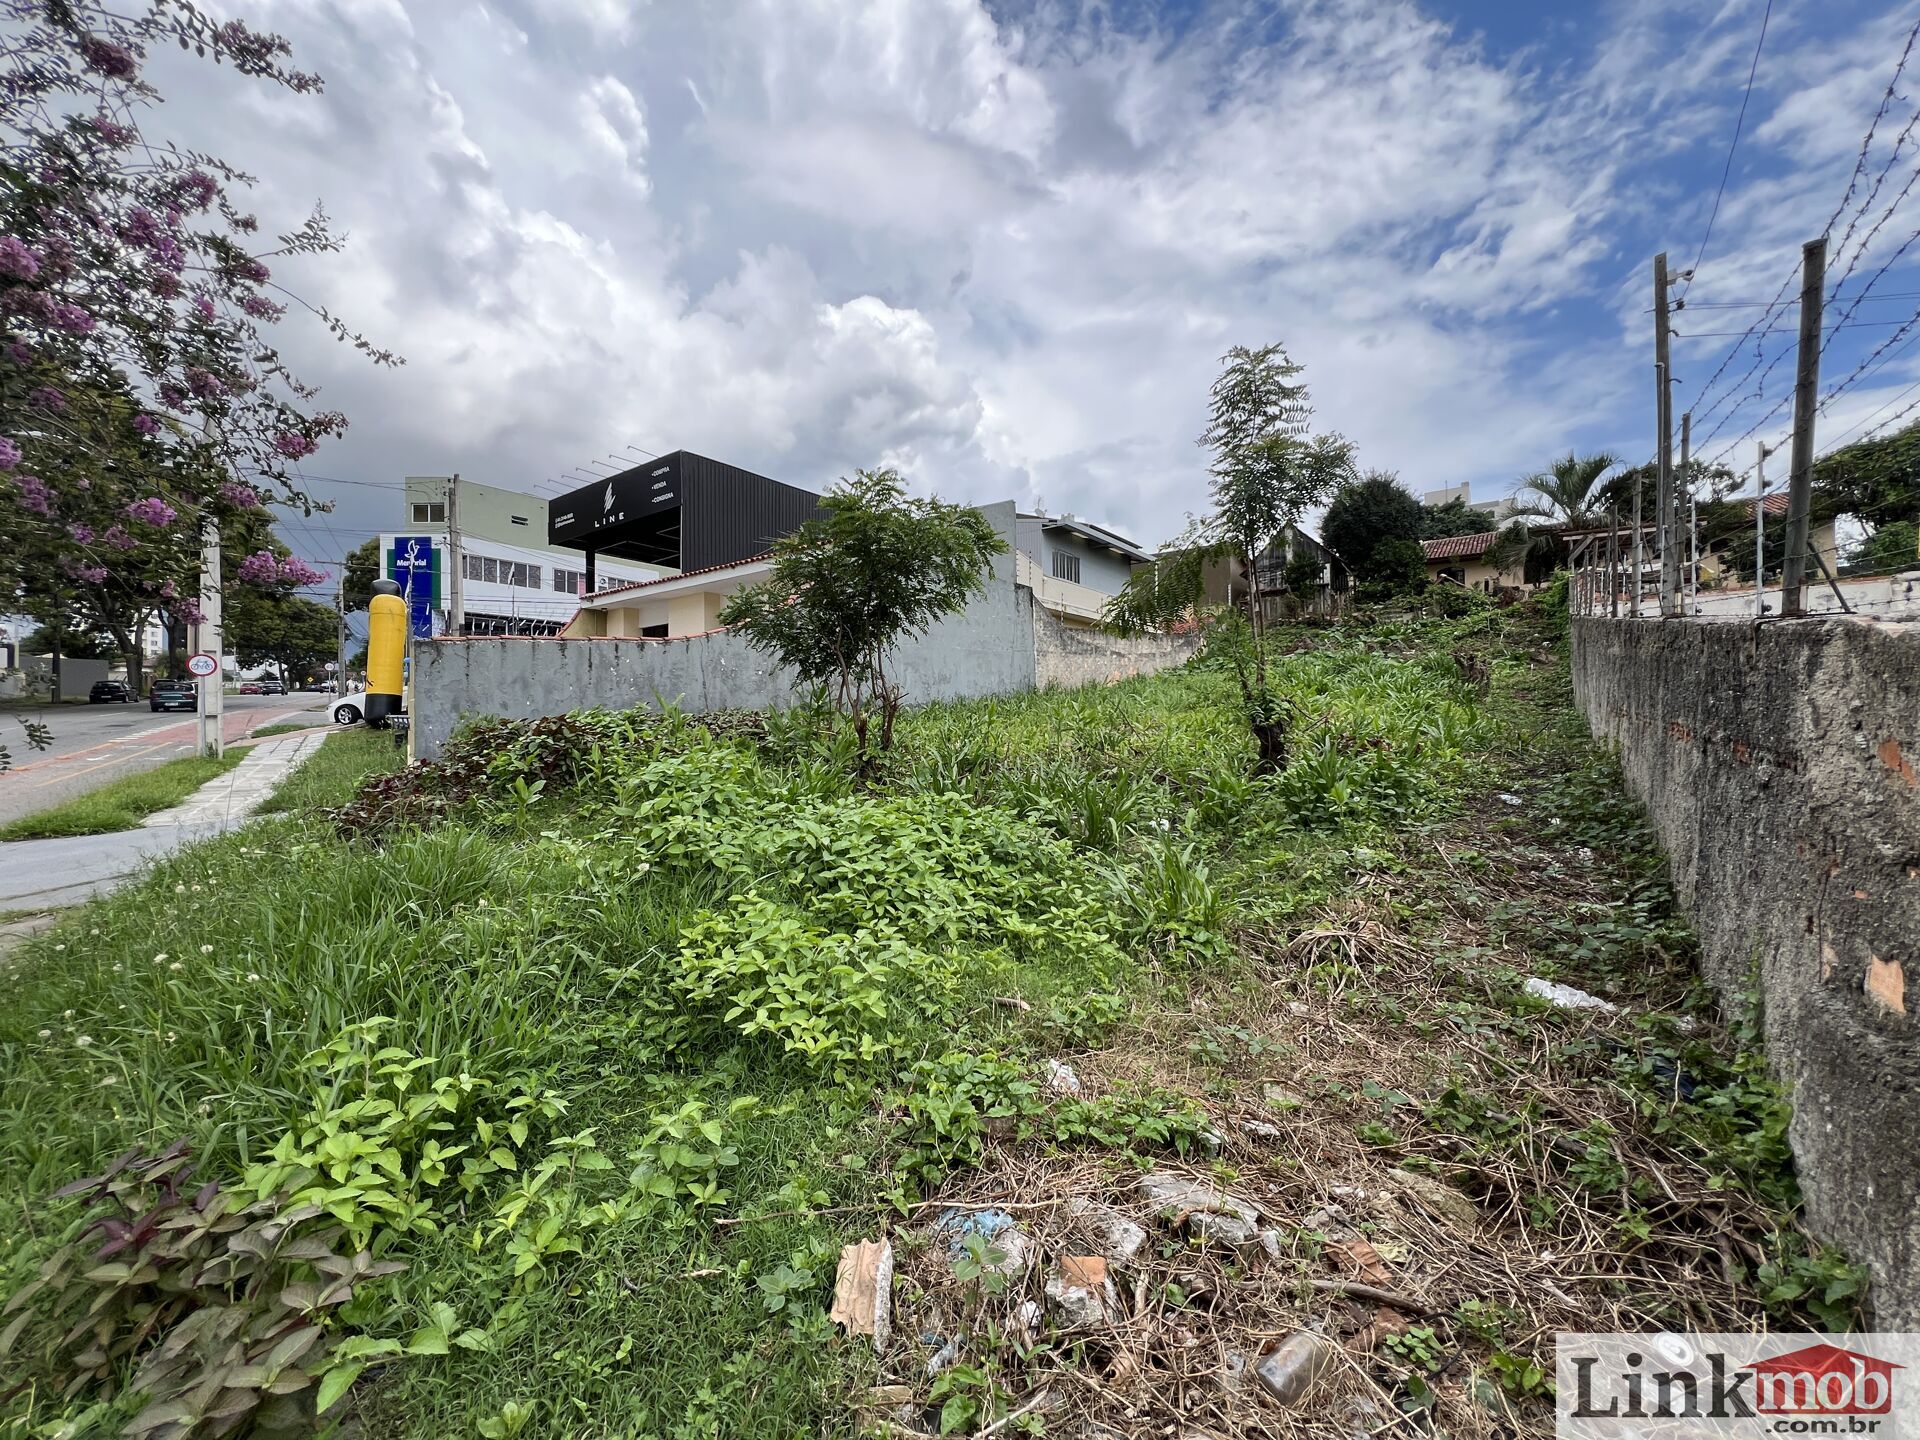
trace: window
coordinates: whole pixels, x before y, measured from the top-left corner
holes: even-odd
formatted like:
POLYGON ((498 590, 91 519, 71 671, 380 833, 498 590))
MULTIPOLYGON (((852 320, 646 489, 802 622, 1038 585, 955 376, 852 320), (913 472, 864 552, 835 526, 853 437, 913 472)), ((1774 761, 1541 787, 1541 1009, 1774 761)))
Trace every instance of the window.
POLYGON ((1054 577, 1078 584, 1080 578, 1080 557, 1057 549, 1052 552, 1052 572, 1054 577))
POLYGON ((483 558, 475 554, 467 553, 462 556, 462 572, 465 579, 477 581, 483 579, 483 558))
POLYGON ((484 557, 482 579, 488 583, 498 583, 500 578, 499 573, 499 560, 495 557, 484 557))
POLYGON ((416 502, 411 505, 412 522, 416 524, 444 523, 446 519, 446 507, 444 502, 416 502))
POLYGON ((577 595, 584 583, 585 575, 583 571, 567 569, 556 567, 554 571, 553 591, 568 595, 577 595))

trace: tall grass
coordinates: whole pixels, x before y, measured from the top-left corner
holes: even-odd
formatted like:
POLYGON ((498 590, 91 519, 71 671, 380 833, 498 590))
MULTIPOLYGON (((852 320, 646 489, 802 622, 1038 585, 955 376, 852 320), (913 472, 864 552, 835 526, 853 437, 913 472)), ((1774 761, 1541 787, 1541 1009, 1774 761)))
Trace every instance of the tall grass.
MULTIPOLYGON (((371 767, 395 763, 381 736, 335 736, 277 803, 291 813, 186 852, 16 953, 0 977, 0 1207, 32 1223, 0 1228, 0 1283, 18 1284, 67 1221, 44 1197, 124 1150, 188 1138, 204 1175, 233 1177, 315 1103, 309 1054, 375 1016, 436 1074, 461 1071, 564 1096, 566 1129, 591 1132, 622 1175, 654 1116, 697 1099, 715 1113, 751 1094, 758 1107, 727 1122, 729 1217, 780 1216, 725 1228, 698 1214, 608 1230, 589 1260, 553 1268, 535 1287, 510 1287, 465 1204, 439 1214, 437 1232, 390 1242, 411 1268, 372 1291, 353 1319, 376 1334, 403 1330, 440 1299, 493 1335, 493 1350, 409 1361, 358 1387, 359 1424, 371 1435, 467 1434, 511 1400, 538 1405, 538 1434, 853 1434, 857 1422, 839 1392, 860 1360, 825 1344, 821 1321, 837 1245, 877 1224, 883 1201, 903 1193, 890 1092, 917 1061, 962 1048, 1032 1060, 1056 1039, 1048 1015, 1124 1010, 1150 971, 1237 964, 1230 938, 1304 854, 1329 853, 1443 808, 1487 727, 1444 670, 1366 652, 1288 656, 1279 677, 1301 706, 1295 770, 1260 780, 1229 679, 1195 670, 1098 689, 921 708, 902 717, 898 748, 875 783, 857 782, 842 741, 802 714, 773 722, 763 740, 710 737, 687 723, 609 728, 570 788, 502 787, 428 833, 399 831, 377 844, 342 838, 317 817, 371 767), (755 1278, 781 1266, 813 1276, 806 1304, 771 1314, 755 1278), (795 1043, 799 1029, 829 1022, 858 1032, 829 1058, 795 1043), (784 1020, 767 995, 813 997, 784 1020)), ((51 1422, 59 1401, 12 1401, 51 1422)))

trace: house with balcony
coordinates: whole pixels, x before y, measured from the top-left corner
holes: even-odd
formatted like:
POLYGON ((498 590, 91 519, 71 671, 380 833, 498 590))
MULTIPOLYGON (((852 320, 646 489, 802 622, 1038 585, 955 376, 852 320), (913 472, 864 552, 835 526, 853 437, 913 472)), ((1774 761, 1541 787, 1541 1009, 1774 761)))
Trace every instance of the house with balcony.
POLYGON ((1136 567, 1151 563, 1154 555, 1118 533, 1070 514, 1054 515, 1038 511, 1016 513, 1015 572, 1017 582, 1031 590, 1037 602, 1069 626, 1098 625, 1107 601, 1122 589, 1136 567))

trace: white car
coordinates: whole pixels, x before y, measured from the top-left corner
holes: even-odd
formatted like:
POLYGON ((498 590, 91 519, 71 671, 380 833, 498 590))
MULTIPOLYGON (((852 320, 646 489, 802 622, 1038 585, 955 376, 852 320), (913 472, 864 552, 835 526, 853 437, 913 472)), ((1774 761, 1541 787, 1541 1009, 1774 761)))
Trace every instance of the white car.
POLYGON ((354 690, 340 697, 331 707, 332 718, 337 724, 349 726, 361 723, 365 717, 368 695, 364 690, 354 690))

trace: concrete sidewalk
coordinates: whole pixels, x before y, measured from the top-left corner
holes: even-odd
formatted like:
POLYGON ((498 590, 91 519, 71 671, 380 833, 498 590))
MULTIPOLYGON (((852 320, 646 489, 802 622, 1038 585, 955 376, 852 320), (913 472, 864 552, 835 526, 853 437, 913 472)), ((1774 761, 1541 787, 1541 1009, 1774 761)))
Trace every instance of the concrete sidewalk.
POLYGON ((208 783, 177 807, 149 816, 142 827, 117 833, 0 843, 0 911, 51 909, 74 905, 117 887, 150 862, 188 844, 215 836, 244 822, 295 767, 309 757, 330 732, 322 731, 313 734, 291 735, 261 742, 231 771, 208 783))

